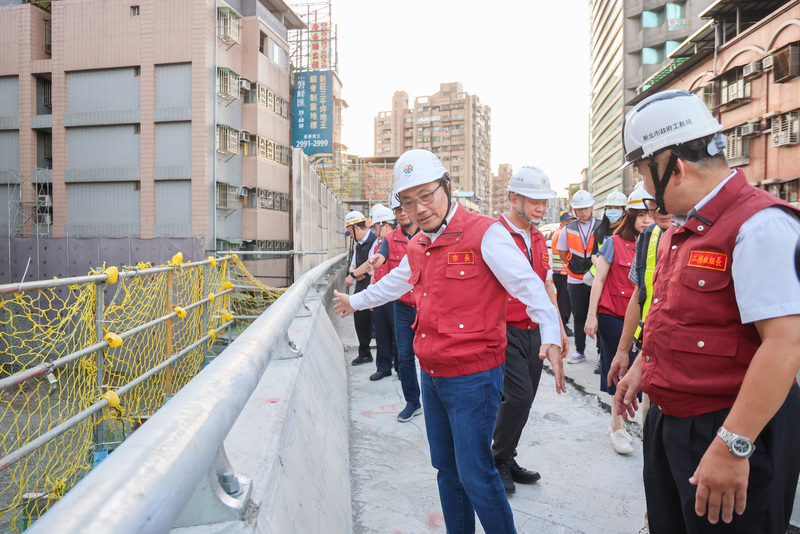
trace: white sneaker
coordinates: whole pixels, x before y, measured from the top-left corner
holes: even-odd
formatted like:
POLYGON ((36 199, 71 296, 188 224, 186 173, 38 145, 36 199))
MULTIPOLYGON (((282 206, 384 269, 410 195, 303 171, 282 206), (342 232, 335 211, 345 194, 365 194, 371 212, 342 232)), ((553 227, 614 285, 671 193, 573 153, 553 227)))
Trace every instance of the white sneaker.
MULTIPOLYGON (((627 443, 632 443, 633 441, 633 437, 628 433, 626 429, 625 430, 624 428, 617 431, 622 433, 621 435, 629 442, 627 443)), ((613 427, 609 426, 608 433, 611 434, 612 432, 612 428, 613 427)))
POLYGON ((610 433, 610 440, 616 452, 620 454, 628 454, 634 451, 631 444, 632 439, 628 433, 623 429, 620 429, 610 433))

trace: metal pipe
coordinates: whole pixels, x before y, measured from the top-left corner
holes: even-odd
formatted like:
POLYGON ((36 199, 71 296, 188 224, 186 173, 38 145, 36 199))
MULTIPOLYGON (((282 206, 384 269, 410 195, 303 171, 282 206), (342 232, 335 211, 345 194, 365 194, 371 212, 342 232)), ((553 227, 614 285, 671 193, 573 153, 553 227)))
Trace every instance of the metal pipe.
POLYGON ((226 253, 240 255, 321 255, 329 253, 327 250, 315 251, 301 251, 289 250, 287 251, 222 251, 219 253, 226 253))
MULTIPOLYGON (((16 450, 0 460, 0 470, 4 469, 23 458, 65 432, 85 419, 91 416, 108 404, 108 400, 103 398, 77 414, 16 450)), ((210 336, 207 334, 197 341, 158 365, 149 370, 135 379, 114 391, 120 397, 141 383, 208 340, 210 336)), ((218 333, 234 321, 229 321, 214 330, 218 333)))
POLYGON ((220 355, 158 411, 111 455, 70 491, 29 529, 29 533, 89 533, 113 531, 117 534, 168 533, 215 457, 219 448, 253 392, 314 282, 346 255, 340 254, 304 274, 220 355))
MULTIPOLYGON (((22 382, 45 373, 54 368, 61 367, 79 358, 103 349, 108 348, 108 342, 102 341, 73 353, 65 356, 51 362, 46 362, 22 371, 3 379, 0 379, 0 390, 22 382)), ((127 331, 118 334, 120 338, 124 339, 147 329, 176 316, 178 314, 174 311, 166 315, 158 318, 127 331)), ((210 298, 207 297, 189 305, 184 308, 186 311, 203 304, 209 302, 210 298)), ((218 293, 215 297, 234 291, 233 288, 218 293)))

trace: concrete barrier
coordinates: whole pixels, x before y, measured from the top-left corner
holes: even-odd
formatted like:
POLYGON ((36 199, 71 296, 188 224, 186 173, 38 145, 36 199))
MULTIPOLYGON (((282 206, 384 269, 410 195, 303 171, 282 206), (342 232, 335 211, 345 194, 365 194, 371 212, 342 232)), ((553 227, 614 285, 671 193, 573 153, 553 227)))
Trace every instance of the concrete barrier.
POLYGON ((283 349, 270 364, 267 371, 225 440, 227 455, 237 474, 252 479, 252 492, 244 520, 173 529, 174 533, 189 534, 226 533, 353 532, 349 454, 347 378, 343 348, 336 330, 331 304, 333 287, 342 287, 346 268, 341 268, 325 287, 310 291, 300 312, 287 332, 298 353, 283 349))

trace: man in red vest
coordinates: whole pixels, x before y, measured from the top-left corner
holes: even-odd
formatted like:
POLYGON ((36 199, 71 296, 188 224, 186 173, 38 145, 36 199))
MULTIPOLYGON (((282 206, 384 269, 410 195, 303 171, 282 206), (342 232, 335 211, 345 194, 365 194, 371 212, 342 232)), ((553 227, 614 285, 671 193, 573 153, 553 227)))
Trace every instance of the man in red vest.
MULTIPOLYGON (((537 392, 544 363, 538 356, 541 339, 538 325, 531 320, 523 303, 509 295, 507 307, 506 346, 506 372, 502 399, 498 413, 493 438, 492 453, 507 495, 515 493, 515 483, 532 484, 540 479, 539 473, 522 468, 516 461, 517 447, 537 392)), ((547 210, 548 200, 556 198, 556 193, 551 189, 548 177, 539 167, 521 167, 511 178, 507 188, 512 209, 498 218, 508 231, 530 264, 533 271, 542 281, 552 303, 557 306, 556 296, 545 237, 537 228, 547 210)), ((566 333, 562 330, 562 356, 566 355, 569 345, 566 333)))
POLYGON ((678 226, 667 229, 659 242, 652 301, 645 325, 642 352, 618 385, 615 401, 618 413, 632 415, 637 407, 636 394, 641 387, 652 402, 644 423, 644 482, 651 533, 784 533, 789 525, 800 469, 800 393, 794 377, 800 368, 800 288, 794 272, 794 248, 800 234, 799 210, 749 183, 741 170, 730 170, 723 151, 726 145, 721 126, 697 95, 683 90, 668 90, 653 95, 636 105, 626 116, 623 132, 627 164, 635 164, 660 211, 672 213, 678 226), (763 260, 770 257, 770 276, 763 276, 763 260))
POLYGON ((334 310, 342 316, 396 299, 413 289, 417 312, 414 347, 421 369, 421 389, 432 464, 438 471, 437 479, 445 523, 449 532, 474 532, 476 512, 486 532, 500 533, 516 532, 510 507, 491 453, 491 440, 503 389, 507 292, 525 303, 530 319, 540 325, 542 341, 538 356, 550 359, 558 392, 565 390, 560 350, 560 328, 557 310, 548 297, 543 284, 501 223, 486 216, 471 212, 451 200, 450 175, 435 155, 426 150, 414 149, 403 154, 394 165, 394 191, 411 220, 422 229, 408 244, 406 258, 379 282, 358 295, 349 296, 335 291, 334 310))

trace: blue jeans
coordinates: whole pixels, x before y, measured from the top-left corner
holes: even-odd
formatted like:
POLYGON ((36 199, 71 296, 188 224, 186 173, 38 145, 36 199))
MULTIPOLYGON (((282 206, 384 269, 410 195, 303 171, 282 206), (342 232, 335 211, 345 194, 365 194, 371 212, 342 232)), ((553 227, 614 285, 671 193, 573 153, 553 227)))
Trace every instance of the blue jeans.
POLYGON ((491 443, 504 382, 504 364, 493 369, 469 375, 453 377, 432 377, 425 371, 421 371, 421 385, 427 435, 429 443, 432 465, 438 470, 437 481, 447 533, 475 533, 475 514, 476 512, 486 533, 516 533, 512 512, 491 452, 491 443))
POLYGON ((416 317, 416 309, 399 301, 394 301, 395 342, 397 347, 398 365, 398 373, 406 402, 418 406, 420 405, 420 390, 417 375, 414 350, 413 348, 414 332, 411 327, 416 317))

